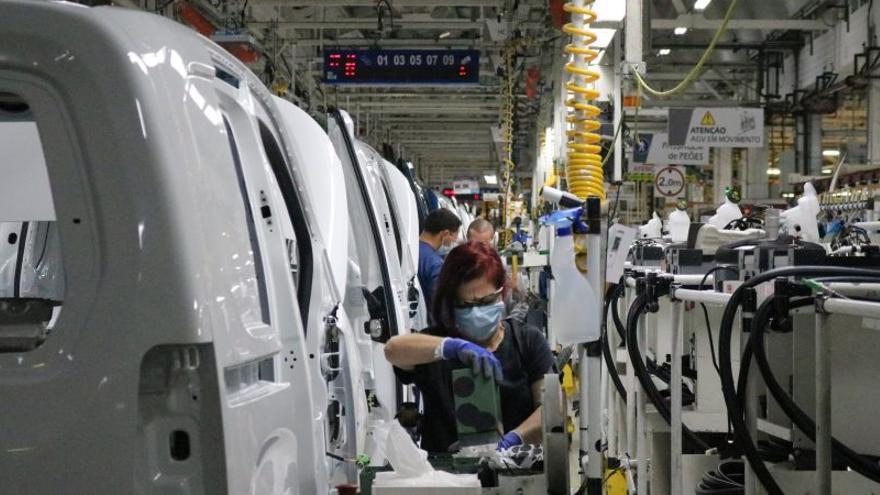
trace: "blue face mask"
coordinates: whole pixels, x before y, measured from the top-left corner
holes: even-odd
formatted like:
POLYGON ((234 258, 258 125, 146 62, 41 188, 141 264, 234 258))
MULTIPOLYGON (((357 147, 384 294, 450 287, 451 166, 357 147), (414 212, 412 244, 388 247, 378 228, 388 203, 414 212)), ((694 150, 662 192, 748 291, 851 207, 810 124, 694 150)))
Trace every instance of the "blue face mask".
POLYGON ((454 308, 454 315, 457 328, 462 337, 473 342, 480 343, 485 342, 492 338, 497 331, 501 319, 505 308, 504 302, 500 301, 493 304, 463 308, 454 308))

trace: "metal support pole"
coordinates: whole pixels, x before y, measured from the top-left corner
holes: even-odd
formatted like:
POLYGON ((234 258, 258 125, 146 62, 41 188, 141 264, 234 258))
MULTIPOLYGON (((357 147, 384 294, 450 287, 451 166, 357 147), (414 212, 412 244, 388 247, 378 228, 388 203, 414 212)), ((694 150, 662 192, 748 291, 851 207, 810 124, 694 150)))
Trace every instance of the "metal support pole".
MULTIPOLYGON (((623 118, 622 105, 622 93, 623 89, 622 80, 622 71, 618 65, 614 64, 615 68, 613 106, 613 127, 614 133, 621 124, 623 118)), ((622 173, 623 161, 623 138, 621 134, 614 142, 613 150, 614 156, 613 182, 621 182, 623 179, 622 173)), ((614 37, 614 56, 616 60, 620 60, 621 40, 619 35, 614 37)))
POLYGON ((602 444, 607 446, 607 450, 608 454, 613 456, 614 452, 611 448, 611 442, 610 438, 613 431, 610 426, 611 418, 611 412, 613 409, 613 398, 609 393, 612 387, 608 386, 610 378, 607 366, 601 366, 601 387, 602 409, 602 427, 601 438, 602 444))
POLYGON ((868 164, 873 165, 880 163, 880 81, 871 78, 868 93, 868 116, 867 120, 868 124, 868 164))
MULTIPOLYGON (((609 455, 617 458, 621 458, 620 446, 621 423, 619 420, 619 399, 617 390, 610 382, 609 370, 607 368, 602 376, 608 376, 605 386, 607 390, 606 392, 607 416, 607 443, 609 455)), ((616 332, 610 330, 606 330, 606 338, 608 346, 612 356, 612 366, 616 366, 617 357, 616 352, 619 344, 616 332)), ((613 321, 609 324, 613 325, 613 321)))
MULTIPOLYGON (((638 385, 628 353, 626 353, 625 361, 626 367, 626 377, 627 401, 625 406, 626 436, 626 454, 632 458, 637 460, 637 438, 636 427, 637 389, 638 385)), ((625 291, 623 315, 627 313, 632 302, 631 294, 634 290, 629 288, 625 291)))
POLYGON ((671 440, 670 444, 671 494, 683 494, 682 463, 682 443, 682 390, 681 386, 682 372, 682 361, 681 356, 683 345, 683 332, 681 327, 683 318, 683 302, 674 299, 673 303, 671 327, 672 332, 671 371, 670 389, 671 393, 671 415, 670 428, 671 440))
POLYGON ((724 187, 732 185, 732 148, 715 148, 714 153, 713 182, 713 202, 719 205, 724 197, 724 187))
POLYGON ((825 313, 871 318, 880 318, 880 302, 873 302, 835 298, 821 301, 822 311, 825 313))
POLYGON ((594 355, 596 349, 601 349, 599 342, 592 342, 587 344, 579 346, 580 366, 581 399, 580 434, 582 455, 586 455, 586 463, 582 462, 587 483, 587 495, 601 495, 603 464, 603 458, 601 450, 602 412, 601 371, 601 353, 594 355))
MULTIPOLYGON (((766 172, 768 168, 768 147, 759 147, 757 148, 748 148, 747 153, 747 169, 745 175, 746 189, 743 197, 756 200, 769 198, 769 184, 768 177, 766 172)), ((765 142, 770 142, 769 127, 764 132, 765 142)))
POLYGON ((807 144, 808 148, 806 151, 808 169, 806 175, 820 176, 823 164, 822 131, 822 115, 816 114, 809 114, 806 116, 807 128, 807 144))
POLYGON ((643 45, 644 41, 643 34, 643 9, 642 0, 626 0, 625 35, 625 51, 626 63, 630 65, 635 64, 641 64, 643 61, 643 45))
POLYGON ((718 292, 713 290, 704 290, 682 289, 678 288, 673 290, 673 296, 677 299, 684 301, 700 302, 711 305, 725 306, 731 297, 731 294, 718 292))
MULTIPOLYGON (((580 367, 581 401, 581 450, 587 456, 587 460, 584 473, 586 477, 588 495, 601 495, 604 464, 603 454, 601 449, 603 396, 601 383, 602 379, 602 363, 601 340, 579 346, 581 353, 580 367)), ((601 231, 587 235, 588 258, 587 277, 589 283, 598 294, 602 294, 603 280, 601 265, 601 249, 602 235, 601 231)), ((604 307, 600 295, 598 303, 599 308, 604 307)))
POLYGON ((830 494, 832 486, 831 479, 832 470, 831 451, 831 346, 830 333, 827 328, 828 315, 820 311, 815 314, 815 362, 816 426, 816 487, 817 493, 830 494))
MULTIPOLYGON (((758 388, 760 371, 757 366, 754 359, 752 359, 749 370, 749 374, 746 386, 746 402, 745 406, 746 422, 750 434, 753 439, 757 438, 758 431, 757 426, 758 414, 760 407, 758 388)), ((749 468, 747 471, 747 486, 751 486, 754 490, 758 487, 757 479, 753 471, 749 468)), ((743 333, 743 346, 749 337, 749 333, 743 333)))
MULTIPOLYGON (((648 457, 647 453, 648 447, 647 428, 646 397, 642 389, 636 382, 635 388, 637 396, 636 422, 637 446, 636 444, 637 462, 637 494, 644 495, 648 493, 647 489, 648 485, 648 457)), ((639 317, 637 337, 640 349, 646 349, 647 338, 646 333, 646 317, 644 314, 639 317)), ((628 371, 635 379, 633 371, 631 367, 628 371)))

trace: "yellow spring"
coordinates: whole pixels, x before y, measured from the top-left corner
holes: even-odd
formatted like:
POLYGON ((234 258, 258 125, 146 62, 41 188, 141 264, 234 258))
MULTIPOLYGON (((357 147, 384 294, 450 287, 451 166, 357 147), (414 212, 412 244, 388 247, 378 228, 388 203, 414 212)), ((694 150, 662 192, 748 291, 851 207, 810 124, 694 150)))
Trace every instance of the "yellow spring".
POLYGON ((588 8, 596 0, 583 0, 583 6, 568 2, 562 8, 572 16, 572 21, 561 28, 565 33, 572 36, 572 42, 564 48, 565 53, 573 58, 565 66, 565 71, 571 76, 566 88, 575 95, 565 102, 571 112, 565 120, 574 127, 567 131, 568 144, 566 177, 569 191, 583 199, 589 196, 597 196, 604 200, 606 196, 604 184, 600 141, 601 137, 597 132, 600 128, 598 117, 602 110, 588 101, 599 98, 599 92, 594 89, 595 83, 600 77, 599 72, 588 68, 589 64, 599 56, 600 52, 589 47, 597 39, 596 35, 587 29, 597 18, 596 13, 588 8), (584 18, 578 22, 574 16, 580 15, 584 18))
POLYGON ((503 102, 501 110, 504 129, 504 143, 503 147, 504 155, 502 159, 504 166, 503 185, 504 183, 504 212, 502 217, 505 226, 509 215, 509 210, 512 198, 512 190, 513 172, 516 167, 516 165, 512 159, 514 140, 514 135, 513 131, 514 123, 514 109, 512 69, 512 58, 515 52, 515 46, 509 46, 504 54, 505 68, 505 73, 506 77, 502 91, 503 102))

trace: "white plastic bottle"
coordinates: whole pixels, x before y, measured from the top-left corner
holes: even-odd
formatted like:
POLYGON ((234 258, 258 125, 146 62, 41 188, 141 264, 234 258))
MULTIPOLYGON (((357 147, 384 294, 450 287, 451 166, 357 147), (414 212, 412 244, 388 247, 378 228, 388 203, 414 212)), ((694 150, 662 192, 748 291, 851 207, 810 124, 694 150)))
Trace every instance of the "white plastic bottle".
POLYGON ((686 242, 687 240, 691 222, 689 216, 686 211, 676 208, 669 215, 667 224, 670 236, 672 242, 677 243, 686 242))
MULTIPOLYGON (((553 335, 552 339, 562 345, 568 345, 596 341, 600 336, 601 310, 598 305, 599 300, 596 290, 590 286, 586 274, 580 272, 575 265, 574 241, 570 227, 558 227, 556 231, 556 237, 551 254, 550 261, 554 282, 550 298, 550 331, 553 335)), ((587 253, 594 256, 600 253, 587 253)))
POLYGON ((816 190, 812 184, 808 182, 804 184, 804 194, 797 200, 797 206, 782 212, 781 217, 784 224, 789 234, 800 238, 805 241, 812 242, 820 242, 818 227, 817 216, 821 210, 816 190))
POLYGON ((639 238, 644 239, 656 239, 662 237, 662 221, 655 211, 652 215, 652 217, 646 224, 639 227, 639 238))
POLYGON ((724 229, 730 222, 742 218, 742 212, 739 206, 727 197, 725 199, 721 206, 717 209, 716 214, 709 219, 708 223, 720 229, 724 229))

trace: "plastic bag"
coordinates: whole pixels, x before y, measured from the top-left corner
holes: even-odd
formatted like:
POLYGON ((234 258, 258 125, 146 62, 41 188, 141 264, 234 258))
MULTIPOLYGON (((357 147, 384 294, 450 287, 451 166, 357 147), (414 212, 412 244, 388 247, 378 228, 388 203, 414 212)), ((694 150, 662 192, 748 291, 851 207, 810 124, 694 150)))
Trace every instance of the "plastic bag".
POLYGON ((418 448, 404 428, 397 421, 393 421, 388 431, 385 443, 385 455, 395 472, 401 476, 406 477, 418 477, 435 470, 427 460, 427 452, 418 448))
POLYGON ((479 489, 480 483, 476 475, 459 475, 441 471, 435 471, 427 460, 427 452, 418 448, 404 428, 396 420, 376 427, 380 434, 387 428, 384 452, 394 471, 377 473, 373 484, 373 488, 386 487, 475 487, 479 489))
POLYGON ((370 466, 381 466, 385 465, 387 458, 385 448, 388 434, 394 421, 388 422, 379 419, 368 432, 367 437, 367 444, 366 453, 371 458, 370 466))
POLYGON ((377 472, 372 488, 409 487, 429 488, 450 487, 475 488, 475 493, 481 493, 481 484, 476 474, 455 474, 443 471, 431 471, 421 476, 415 477, 404 477, 395 472, 377 472))

